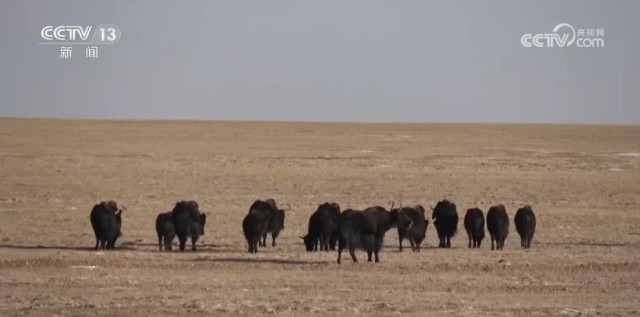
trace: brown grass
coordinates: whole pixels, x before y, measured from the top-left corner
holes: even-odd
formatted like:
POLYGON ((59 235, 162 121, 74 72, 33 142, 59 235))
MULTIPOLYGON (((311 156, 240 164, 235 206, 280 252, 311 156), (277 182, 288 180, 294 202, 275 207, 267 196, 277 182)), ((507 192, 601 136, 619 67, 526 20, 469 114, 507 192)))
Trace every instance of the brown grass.
POLYGON ((340 124, 233 122, 122 122, 0 119, 0 315, 50 316, 55 315, 212 315, 388 315, 396 313, 415 315, 640 315, 640 156, 640 126, 620 126, 436 124, 340 124), (467 207, 478 206, 486 211, 491 204, 504 203, 511 217, 522 204, 532 204, 539 221, 532 249, 522 251, 513 224, 504 252, 490 252, 487 238, 481 250, 468 250, 466 236, 461 225, 451 250, 438 250, 434 226, 429 226, 425 248, 421 253, 397 252, 397 235, 392 229, 387 236, 379 265, 365 263, 365 253, 357 253, 362 263, 336 265, 336 253, 306 253, 298 236, 305 234, 308 215, 323 201, 338 201, 343 208, 358 208, 395 201, 433 205, 442 197, 455 201, 462 216, 467 207), (194 199, 211 215, 198 253, 158 253, 153 223, 158 212, 169 210, 177 200, 194 199), (262 249, 257 256, 247 254, 240 223, 252 200, 268 197, 292 205, 278 247, 262 249), (120 251, 96 252, 90 250, 94 242, 87 214, 94 203, 113 198, 126 207, 120 251))

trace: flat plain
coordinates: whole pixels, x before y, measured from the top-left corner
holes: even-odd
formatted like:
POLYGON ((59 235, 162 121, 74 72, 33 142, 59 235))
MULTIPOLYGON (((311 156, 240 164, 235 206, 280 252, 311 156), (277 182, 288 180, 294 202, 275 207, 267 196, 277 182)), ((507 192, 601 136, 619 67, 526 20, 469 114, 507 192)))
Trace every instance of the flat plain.
POLYGON ((384 315, 523 316, 624 316, 640 314, 640 126, 490 124, 375 124, 173 121, 123 121, 0 119, 0 315, 9 316, 277 315, 282 316, 384 315), (357 252, 360 262, 353 265, 348 257, 338 266, 335 252, 305 252, 300 236, 306 233, 308 217, 321 202, 336 201, 345 209, 397 203, 431 206, 444 197, 456 202, 461 218, 467 208, 478 206, 486 212, 491 204, 504 203, 511 218, 523 204, 531 204, 539 220, 531 250, 521 250, 513 222, 504 251, 491 251, 488 238, 479 249, 469 249, 462 223, 450 249, 438 249, 435 228, 430 223, 422 252, 398 251, 397 233, 392 228, 387 234, 380 264, 366 263, 366 253, 357 252), (197 252, 159 252, 154 229, 155 216, 184 199, 196 199, 209 218, 197 252), (254 199, 270 198, 291 207, 277 246, 264 248, 256 255, 247 254, 240 223, 254 199), (122 236, 115 251, 93 251, 94 240, 88 217, 93 203, 112 199, 124 207, 122 236))

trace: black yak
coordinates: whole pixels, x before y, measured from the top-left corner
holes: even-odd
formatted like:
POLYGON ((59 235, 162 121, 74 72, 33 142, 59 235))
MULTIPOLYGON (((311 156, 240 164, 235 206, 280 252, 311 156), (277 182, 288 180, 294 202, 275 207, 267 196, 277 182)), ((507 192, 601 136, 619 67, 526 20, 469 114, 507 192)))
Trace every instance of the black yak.
POLYGON ((410 242, 412 250, 415 252, 419 252, 422 241, 425 240, 427 228, 429 222, 425 218, 425 209, 420 204, 413 207, 404 207, 398 208, 398 212, 402 215, 404 215, 411 220, 411 224, 409 227, 399 226, 397 228, 399 239, 399 251, 402 252, 403 248, 402 243, 405 238, 410 242))
POLYGON ((95 250, 102 249, 111 250, 115 248, 115 243, 118 237, 122 235, 121 232, 122 217, 121 219, 122 210, 119 210, 116 201, 103 201, 98 204, 94 205, 90 214, 90 220, 96 239, 95 250))
POLYGON ((162 250, 164 245, 165 250, 168 251, 172 250, 172 242, 175 237, 176 233, 172 218, 172 212, 165 212, 158 215, 156 219, 156 231, 158 238, 159 250, 162 250))
POLYGON ((534 213, 532 209, 529 205, 525 205, 525 206, 517 210, 514 219, 515 226, 517 231, 521 238, 521 244, 522 248, 528 249, 531 245, 531 241, 534 235, 536 226, 536 218, 534 213))
POLYGON ((340 216, 340 206, 336 203, 330 203, 326 202, 319 205, 316 211, 310 216, 308 226, 308 232, 306 236, 302 237, 307 251, 318 251, 318 242, 320 245, 320 250, 328 251, 329 249, 334 250, 338 235, 338 220, 340 216))
POLYGON ((172 212, 172 220, 175 230, 176 235, 178 236, 180 251, 184 251, 185 250, 187 238, 191 237, 192 250, 196 252, 196 243, 200 236, 204 234, 204 228, 206 221, 206 214, 200 213, 198 204, 194 201, 182 201, 177 202, 172 212))
POLYGON ((284 229, 285 211, 290 210, 290 206, 285 210, 277 207, 275 200, 271 199, 264 200, 273 206, 272 213, 268 223, 266 231, 263 233, 262 238, 261 246, 266 248, 266 238, 268 233, 271 233, 272 237, 272 246, 275 247, 276 245, 276 239, 279 235, 280 231, 284 229))
POLYGON ((337 263, 340 264, 342 251, 346 248, 349 252, 354 263, 356 263, 355 249, 360 248, 366 250, 368 255, 368 262, 372 262, 372 253, 375 257, 375 262, 379 263, 379 252, 382 248, 384 236, 387 230, 395 226, 403 226, 407 228, 411 227, 412 221, 405 215, 401 215, 397 210, 388 212, 385 208, 378 206, 368 208, 363 211, 345 210, 340 216, 338 224, 339 230, 339 242, 337 263))
POLYGON ((480 248, 481 243, 485 236, 485 232, 484 230, 485 224, 484 215, 481 209, 477 208, 472 208, 467 210, 464 220, 464 224, 468 237, 469 241, 468 246, 470 248, 480 248))
POLYGON ((432 219, 435 219, 434 223, 439 239, 439 248, 451 248, 451 238, 455 236, 457 230, 458 218, 457 210, 455 204, 447 200, 443 200, 438 202, 435 208, 432 208, 432 219))
POLYGON ((274 201, 269 199, 265 201, 261 200, 257 200, 250 206, 249 211, 243 220, 242 225, 244 235, 248 245, 248 253, 258 253, 258 247, 261 243, 261 239, 267 234, 268 228, 272 218, 277 211, 277 207, 274 201))
POLYGON ((490 208, 487 214, 487 228, 490 234, 492 246, 491 245, 491 250, 497 249, 498 250, 502 250, 504 247, 504 243, 508 235, 509 231, 509 219, 504 206, 500 204, 490 208))

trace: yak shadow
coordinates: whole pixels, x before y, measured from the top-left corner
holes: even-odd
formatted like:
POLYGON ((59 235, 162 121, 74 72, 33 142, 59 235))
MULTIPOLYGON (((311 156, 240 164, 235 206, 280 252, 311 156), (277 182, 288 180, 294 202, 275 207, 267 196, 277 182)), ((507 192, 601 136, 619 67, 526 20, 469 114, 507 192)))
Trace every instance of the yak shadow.
POLYGON ((289 259, 267 258, 261 258, 239 257, 224 257, 222 258, 200 258, 196 259, 186 260, 184 261, 206 262, 221 263, 253 263, 260 264, 264 263, 273 264, 300 265, 311 265, 328 264, 332 262, 328 261, 298 260, 289 259))
POLYGON ((131 251, 148 251, 150 250, 139 249, 134 246, 136 245, 117 245, 115 250, 95 250, 93 246, 69 246, 47 245, 20 245, 0 244, 0 249, 4 248, 5 249, 31 250, 49 250, 72 251, 118 251, 122 250, 131 251))
POLYGON ((56 246, 34 245, 16 245, 4 244, 0 244, 0 248, 8 249, 31 250, 60 250, 83 251, 94 251, 94 247, 89 247, 67 246, 56 246))
MULTIPOLYGON (((173 251, 158 250, 158 244, 152 243, 141 243, 133 241, 122 241, 121 243, 117 243, 115 250, 95 250, 93 245, 78 246, 54 245, 28 245, 6 244, 0 244, 0 249, 29 250, 47 250, 70 251, 110 252, 131 251, 153 253, 160 252, 164 253, 168 252, 187 253, 193 253, 190 243, 188 243, 185 252, 180 252, 177 243, 173 243, 173 251)), ((204 252, 209 253, 240 253, 246 251, 245 248, 234 245, 226 244, 198 244, 197 247, 196 253, 204 252)))
MULTIPOLYGON (((217 244, 197 244, 196 247, 197 248, 196 252, 219 253, 233 253, 242 252, 243 250, 247 251, 242 247, 238 247, 237 245, 217 244)), ((146 249, 136 249, 139 250, 159 252, 179 252, 179 245, 175 242, 172 244, 173 250, 170 251, 160 250, 158 244, 148 243, 139 243, 135 245, 146 249)), ((182 253, 189 253, 193 252, 191 249, 191 244, 187 242, 186 250, 182 253)))
POLYGON ((635 247, 640 246, 636 243, 614 243, 592 242, 574 242, 568 241, 570 242, 552 242, 536 243, 531 245, 533 246, 537 245, 558 246, 587 246, 608 247, 635 247))

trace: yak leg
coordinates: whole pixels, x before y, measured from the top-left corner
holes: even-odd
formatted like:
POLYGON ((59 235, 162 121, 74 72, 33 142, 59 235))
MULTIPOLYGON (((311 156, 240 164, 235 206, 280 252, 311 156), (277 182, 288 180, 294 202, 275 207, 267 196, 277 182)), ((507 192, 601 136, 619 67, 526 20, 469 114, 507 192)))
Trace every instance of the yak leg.
POLYGON ((439 240, 439 248, 443 248, 446 247, 446 237, 442 234, 438 234, 439 240))
POLYGON ((162 240, 163 236, 160 234, 158 234, 158 238, 159 250, 162 251, 163 243, 163 238, 162 240))
POLYGON ((380 262, 379 259, 379 250, 374 250, 375 263, 379 263, 380 262))
POLYGON ((198 236, 196 236, 192 235, 191 237, 192 251, 196 251, 196 243, 198 239, 198 236))
POLYGON ((272 247, 275 247, 276 245, 276 239, 279 235, 279 232, 272 232, 272 247))
POLYGON ((260 243, 260 238, 253 238, 250 243, 250 253, 257 253, 258 251, 258 247, 260 243))
POLYGON ((418 249, 416 244, 413 238, 410 238, 408 239, 411 245, 412 251, 416 252, 417 250, 418 249))
POLYGON ((248 239, 247 241, 248 245, 248 251, 249 253, 253 253, 254 243, 252 239, 248 239))
POLYGON ((358 262, 355 254, 355 248, 353 247, 349 247, 349 252, 351 257, 353 261, 353 263, 357 263, 358 262))
POLYGON ((165 235, 164 238, 164 245, 165 251, 171 251, 172 249, 172 245, 171 245, 173 240, 175 236, 173 235, 165 235))
POLYGON ((343 247, 340 243, 338 250, 338 254, 337 263, 340 264, 341 264, 341 256, 343 249, 343 247))
POLYGON ((374 250, 373 250, 375 257, 375 262, 378 263, 379 263, 379 259, 378 254, 382 247, 384 235, 375 237, 374 244, 374 250))
POLYGON ((492 233, 490 237, 491 239, 491 250, 494 250, 494 245, 495 237, 492 233))
POLYGON ((323 240, 322 247, 323 245, 323 250, 328 252, 329 250, 329 246, 331 234, 330 232, 328 233, 324 232, 326 233, 321 236, 323 236, 323 240))
POLYGON ((336 241, 337 243, 336 239, 337 240, 333 235, 334 234, 332 234, 329 239, 329 244, 330 250, 335 251, 336 247, 336 241))
POLYGON ((179 247, 180 251, 184 251, 186 246, 186 242, 187 238, 186 235, 178 235, 179 245, 179 247))

